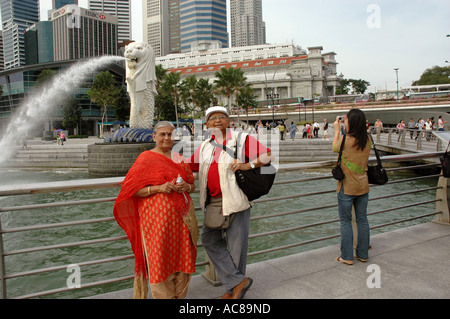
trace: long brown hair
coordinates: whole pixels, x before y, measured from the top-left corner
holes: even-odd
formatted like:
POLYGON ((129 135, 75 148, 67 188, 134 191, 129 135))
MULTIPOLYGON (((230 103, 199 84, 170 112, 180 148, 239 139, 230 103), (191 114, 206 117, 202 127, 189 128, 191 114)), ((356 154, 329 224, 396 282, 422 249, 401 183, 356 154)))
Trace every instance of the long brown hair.
POLYGON ((368 138, 367 130, 366 125, 366 118, 364 112, 358 109, 353 109, 348 112, 347 116, 349 125, 349 130, 347 134, 351 136, 355 137, 356 141, 354 146, 356 146, 358 150, 363 150, 367 146, 368 138))

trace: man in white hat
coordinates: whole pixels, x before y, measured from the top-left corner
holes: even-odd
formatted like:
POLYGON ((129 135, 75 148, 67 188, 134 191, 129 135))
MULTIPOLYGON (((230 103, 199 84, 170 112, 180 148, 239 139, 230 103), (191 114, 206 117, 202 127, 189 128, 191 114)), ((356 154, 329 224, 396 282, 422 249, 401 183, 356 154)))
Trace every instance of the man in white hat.
POLYGON ((191 157, 190 164, 193 171, 199 173, 200 204, 204 212, 213 203, 222 207, 222 215, 227 216, 234 215, 231 225, 225 230, 212 228, 204 225, 202 235, 202 242, 226 290, 221 299, 242 299, 253 282, 251 278, 245 276, 246 270, 250 216, 250 204, 247 198, 236 183, 235 172, 239 170, 248 170, 265 165, 270 162, 270 150, 248 134, 242 134, 242 138, 237 142, 238 134, 230 129, 230 118, 227 109, 219 106, 209 108, 206 112, 206 125, 211 131, 211 138, 204 141, 191 157), (250 160, 246 163, 238 162, 220 147, 213 146, 214 144, 223 145, 234 151, 237 144, 239 150, 244 149, 245 158, 250 160))

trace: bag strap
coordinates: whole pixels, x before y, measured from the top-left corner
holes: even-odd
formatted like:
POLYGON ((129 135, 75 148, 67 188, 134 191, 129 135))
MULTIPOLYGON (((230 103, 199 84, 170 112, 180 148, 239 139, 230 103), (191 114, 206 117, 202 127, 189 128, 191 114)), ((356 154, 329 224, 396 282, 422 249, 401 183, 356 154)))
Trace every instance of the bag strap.
POLYGON ((376 149, 375 144, 373 138, 371 134, 368 134, 371 140, 373 149, 375 153, 377 160, 378 165, 381 167, 382 167, 382 164, 381 159, 378 152, 377 147, 376 149))
MULTIPOLYGON (((243 132, 239 132, 236 139, 236 145, 235 147, 236 151, 232 151, 231 149, 226 146, 222 144, 222 145, 219 144, 212 139, 211 138, 209 142, 215 147, 221 148, 223 150, 228 153, 228 155, 235 159, 239 158, 238 157, 238 143, 241 139, 242 134, 244 134, 243 132)), ((244 143, 241 145, 245 145, 245 140, 244 143)), ((247 138, 248 134, 247 136, 244 138, 247 138)))
POLYGON ((211 138, 209 142, 215 147, 221 148, 223 150, 228 153, 231 157, 236 159, 237 158, 237 154, 224 145, 219 144, 212 139, 211 138))
POLYGON ((445 152, 444 157, 447 156, 449 147, 450 147, 450 140, 447 146, 447 148, 445 152))
POLYGON ((341 163, 342 152, 344 147, 346 136, 346 134, 343 135, 343 141, 342 139, 340 150, 338 159, 337 164, 338 165, 342 164, 341 163))

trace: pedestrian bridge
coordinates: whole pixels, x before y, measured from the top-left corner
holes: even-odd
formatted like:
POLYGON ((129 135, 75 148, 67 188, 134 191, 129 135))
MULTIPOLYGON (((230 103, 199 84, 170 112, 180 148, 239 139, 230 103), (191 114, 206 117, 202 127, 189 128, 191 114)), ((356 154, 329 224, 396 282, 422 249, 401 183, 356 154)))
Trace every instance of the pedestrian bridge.
MULTIPOLYGON (((351 267, 333 261, 339 254, 339 223, 335 191, 336 183, 329 172, 333 161, 281 165, 274 187, 269 195, 255 201, 252 213, 248 273, 255 281, 245 298, 448 298, 450 262, 448 244, 450 233, 448 198, 448 180, 440 175, 435 163, 410 164, 414 161, 437 159, 443 152, 429 152, 382 157, 384 163, 403 163, 389 169, 390 182, 384 186, 372 186, 368 212, 372 235, 370 258, 367 263, 356 262, 351 267), (397 177, 394 173, 425 168, 427 173, 412 177, 407 174, 397 177), (283 206, 289 201, 293 206, 283 206), (298 172, 308 173, 300 176, 298 172)), ((115 222, 111 209, 123 177, 116 177, 0 187, 0 277, 2 298, 131 298, 131 292, 134 264, 127 238, 115 222), (74 264, 81 270, 82 280, 79 288, 68 284, 68 267, 74 264), (44 209, 52 215, 44 215, 39 223, 27 224, 27 216, 44 209), (34 240, 19 240, 28 237, 30 233, 38 233, 34 240), (51 196, 44 199, 38 198, 42 193, 51 196), (77 209, 79 213, 69 214, 77 209)), ((223 292, 199 242, 199 256, 197 262, 197 275, 193 278, 187 298, 207 298, 220 297, 223 292)), ((204 220, 197 206, 199 223, 204 220)), ((193 194, 194 202, 198 205, 198 194, 193 194)))

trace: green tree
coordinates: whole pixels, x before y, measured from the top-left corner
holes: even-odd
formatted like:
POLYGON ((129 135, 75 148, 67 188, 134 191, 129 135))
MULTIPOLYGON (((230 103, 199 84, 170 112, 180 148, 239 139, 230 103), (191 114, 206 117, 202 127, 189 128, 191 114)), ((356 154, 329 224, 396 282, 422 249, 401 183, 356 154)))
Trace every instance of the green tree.
POLYGON ((421 76, 419 80, 413 82, 412 86, 425 85, 450 84, 450 66, 443 67, 435 66, 433 67, 425 70, 424 72, 421 76))
POLYGON ((101 128, 100 135, 103 136, 104 130, 104 123, 107 112, 108 106, 115 105, 120 95, 121 88, 117 86, 117 83, 114 77, 111 73, 107 71, 103 71, 96 75, 93 82, 91 88, 87 92, 87 94, 90 98, 93 103, 97 103, 103 108, 102 117, 102 123, 101 128))
POLYGON ((79 106, 78 102, 75 98, 71 98, 66 101, 64 106, 63 109, 63 119, 62 124, 64 128, 69 129, 73 129, 79 126, 81 115, 81 110, 79 106))
POLYGON ((339 81, 339 85, 336 89, 336 95, 345 95, 350 93, 350 89, 352 89, 352 93, 355 94, 364 94, 368 88, 370 84, 370 83, 364 80, 360 79, 343 79, 339 81))
MULTIPOLYGON (((181 74, 179 73, 168 72, 170 73, 165 74, 164 77, 161 87, 164 96, 171 96, 173 99, 175 112, 175 116, 177 125, 177 127, 179 123, 178 118, 178 96, 179 90, 178 86, 180 81, 181 74)), ((167 102, 163 104, 167 105, 167 102)))
POLYGON ((180 85, 180 96, 183 103, 188 112, 191 111, 194 117, 196 107, 197 107, 198 103, 196 98, 197 98, 195 92, 197 84, 197 79, 195 75, 192 75, 183 80, 180 85))
POLYGON ((41 71, 37 77, 35 87, 38 88, 42 86, 46 83, 50 82, 57 72, 55 70, 49 69, 45 69, 41 71))
POLYGON ((240 69, 236 69, 232 67, 228 68, 230 69, 222 68, 220 72, 216 72, 215 77, 216 75, 215 86, 218 93, 227 97, 228 101, 228 109, 231 113, 231 99, 232 95, 236 95, 241 87, 245 86, 247 78, 244 76, 244 72, 240 69))
POLYGON ((114 111, 116 116, 119 121, 121 121, 125 122, 129 120, 130 110, 130 100, 128 95, 125 89, 123 88, 122 88, 119 93, 116 102, 114 106, 114 111))
MULTIPOLYGON (((248 111, 249 107, 256 108, 257 108, 258 104, 257 100, 257 95, 254 94, 254 92, 253 88, 251 84, 248 84, 240 88, 240 92, 237 100, 238 108, 239 110, 239 106, 243 107, 246 111, 247 120, 247 124, 249 123, 248 116, 248 111)), ((239 117, 239 113, 238 111, 238 115, 239 117)))
POLYGON ((206 109, 215 104, 217 104, 217 99, 214 95, 213 89, 213 85, 209 83, 209 79, 207 79, 202 78, 198 80, 195 90, 195 100, 197 101, 199 109, 202 112, 206 111, 206 109))
POLYGON ((163 99, 164 101, 163 93, 161 87, 162 83, 164 80, 164 76, 167 74, 168 70, 162 67, 163 66, 159 64, 155 66, 156 80, 156 89, 158 93, 155 98, 155 108, 157 121, 160 121, 161 117, 161 116, 162 105, 164 104, 163 99))

